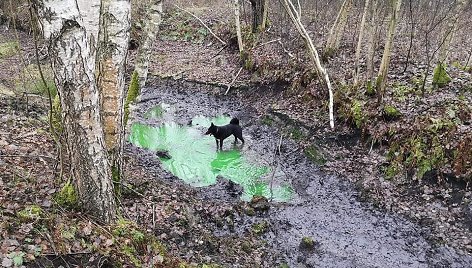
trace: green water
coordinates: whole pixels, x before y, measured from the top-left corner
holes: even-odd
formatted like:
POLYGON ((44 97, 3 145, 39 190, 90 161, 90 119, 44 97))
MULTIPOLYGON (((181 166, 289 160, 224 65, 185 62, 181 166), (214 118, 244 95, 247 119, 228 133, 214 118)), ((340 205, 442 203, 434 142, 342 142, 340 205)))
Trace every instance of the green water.
MULTIPOLYGON (((233 146, 233 136, 226 139, 222 151, 217 151, 214 137, 202 135, 211 122, 217 125, 228 124, 230 117, 222 116, 210 119, 202 116, 193 117, 192 126, 181 126, 173 122, 165 123, 157 127, 137 123, 132 125, 131 129, 130 142, 139 147, 155 151, 167 151, 171 157, 170 159, 161 158, 162 165, 174 175, 194 186, 200 187, 215 184, 218 174, 242 186, 244 190, 242 200, 249 200, 255 195, 262 195, 270 198, 271 194, 268 179, 271 175, 271 169, 246 158, 240 150, 241 144, 233 146)), ((289 185, 273 186, 272 193, 272 198, 277 201, 288 201, 293 196, 293 190, 289 185)), ((165 110, 160 105, 148 112, 150 117, 160 117, 165 110)))

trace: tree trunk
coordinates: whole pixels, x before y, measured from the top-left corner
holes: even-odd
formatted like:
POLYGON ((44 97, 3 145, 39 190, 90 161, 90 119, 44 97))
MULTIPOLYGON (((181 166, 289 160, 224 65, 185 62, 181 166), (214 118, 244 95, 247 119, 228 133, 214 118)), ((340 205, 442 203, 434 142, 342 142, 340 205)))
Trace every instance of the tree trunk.
POLYGON ((391 54, 391 49, 393 44, 396 26, 401 5, 402 0, 391 0, 390 2, 391 6, 391 10, 392 14, 391 14, 389 26, 385 46, 381 63, 379 70, 377 79, 376 84, 376 88, 378 95, 378 100, 380 104, 384 97, 390 60, 391 54))
POLYGON ((50 54, 55 77, 55 81, 58 89, 62 107, 65 133, 66 133, 72 171, 72 177, 78 196, 86 210, 103 222, 112 222, 116 216, 116 205, 113 193, 111 170, 107 156, 100 110, 100 96, 95 79, 96 63, 96 53, 99 28, 100 0, 50 0, 48 1, 41 1, 39 11, 42 21, 44 37, 50 40, 50 54))
POLYGON ((358 39, 358 42, 356 50, 355 59, 355 67, 354 84, 357 85, 358 83, 359 76, 360 70, 359 64, 361 51, 364 33, 365 25, 365 23, 369 8, 370 0, 366 0, 362 17, 361 22, 358 39))
POLYGON ((266 15, 266 0, 250 0, 252 8, 253 17, 252 26, 252 32, 255 33, 265 30, 265 26, 266 19, 264 19, 266 15))
POLYGON ((242 38, 240 22, 240 9, 239 0, 234 0, 234 4, 235 20, 236 32, 237 34, 238 46, 240 54, 244 51, 244 48, 242 38))
POLYGON ((330 30, 325 49, 325 52, 328 54, 335 52, 339 47, 346 23, 348 15, 352 6, 352 0, 344 0, 340 10, 339 11, 336 19, 331 29, 330 30))
POLYGON ((149 62, 154 42, 159 29, 159 27, 162 21, 163 9, 163 0, 151 0, 149 8, 146 14, 147 18, 145 20, 143 38, 138 49, 138 52, 135 65, 135 69, 138 74, 139 85, 140 89, 145 87, 146 82, 148 73, 149 62))
POLYGON ((269 4, 269 0, 264 0, 263 14, 263 18, 262 23, 263 29, 261 30, 265 30, 265 27, 267 27, 268 21, 268 16, 269 4))
MULTIPOLYGON (((123 122, 123 111, 125 91, 125 81, 124 77, 125 69, 125 63, 128 49, 130 22, 130 15, 131 7, 130 0, 102 0, 100 21, 101 27, 99 38, 100 42, 98 56, 98 85, 100 93, 101 107, 103 118, 105 141, 106 148, 109 154, 109 159, 114 171, 114 176, 121 176, 122 165, 121 160, 124 133, 123 122)), ((112 178, 116 180, 120 178, 112 178)))
POLYGON ((321 64, 321 62, 317 50, 303 25, 300 20, 298 13, 294 6, 290 0, 282 0, 282 3, 285 9, 298 31, 301 36, 304 40, 306 44, 310 57, 314 62, 318 72, 323 78, 326 85, 328 89, 329 95, 329 115, 330 127, 334 130, 334 100, 332 88, 330 81, 329 76, 325 68, 321 64))
POLYGON ((367 80, 370 81, 372 80, 374 71, 374 64, 373 64, 375 56, 378 26, 377 22, 378 12, 378 0, 373 0, 372 4, 371 5, 371 17, 369 25, 369 30, 370 32, 368 44, 367 65, 367 80))

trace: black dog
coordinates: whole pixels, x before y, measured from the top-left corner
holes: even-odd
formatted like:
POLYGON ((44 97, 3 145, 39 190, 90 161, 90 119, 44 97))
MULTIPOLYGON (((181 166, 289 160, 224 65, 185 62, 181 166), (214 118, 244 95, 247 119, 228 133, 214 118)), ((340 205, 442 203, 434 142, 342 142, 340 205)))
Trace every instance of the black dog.
POLYGON ((237 118, 233 118, 232 120, 231 118, 230 124, 229 124, 222 126, 217 126, 212 123, 205 134, 206 135, 212 135, 215 137, 217 148, 218 150, 218 144, 220 149, 222 149, 223 141, 225 139, 231 135, 234 135, 236 144, 238 138, 240 140, 244 143, 244 140, 242 136, 242 129, 237 118))

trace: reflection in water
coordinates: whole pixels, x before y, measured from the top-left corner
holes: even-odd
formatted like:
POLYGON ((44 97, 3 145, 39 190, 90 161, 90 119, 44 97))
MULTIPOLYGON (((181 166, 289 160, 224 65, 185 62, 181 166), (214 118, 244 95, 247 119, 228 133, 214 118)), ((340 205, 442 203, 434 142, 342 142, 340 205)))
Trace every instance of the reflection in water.
MULTIPOLYGON (((203 129, 198 126, 209 126, 211 121, 218 125, 228 124, 230 117, 220 116, 211 120, 200 115, 192 120, 192 126, 181 126, 173 122, 164 124, 159 127, 153 127, 142 124, 133 124, 131 129, 130 142, 137 146, 154 151, 167 151, 171 157, 170 159, 160 159, 164 167, 174 175, 194 186, 206 186, 214 184, 218 175, 230 180, 244 187, 243 199, 250 200, 253 195, 263 195, 270 198, 270 190, 266 177, 270 176, 270 168, 251 163, 241 155, 240 149, 217 151, 213 137, 203 135, 203 129)), ((280 201, 288 201, 292 196, 293 190, 288 186, 273 187, 273 199, 280 201)), ((226 142, 226 149, 231 144, 233 140, 230 136, 226 142)))

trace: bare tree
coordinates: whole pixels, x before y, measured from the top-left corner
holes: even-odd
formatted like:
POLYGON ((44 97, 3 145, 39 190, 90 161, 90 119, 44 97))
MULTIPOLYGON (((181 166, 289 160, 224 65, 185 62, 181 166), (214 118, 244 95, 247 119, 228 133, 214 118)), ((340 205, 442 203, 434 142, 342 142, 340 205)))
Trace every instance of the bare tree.
MULTIPOLYGON (((126 18, 129 18, 130 4, 127 0, 102 1, 98 0, 51 0, 47 1, 36 1, 38 13, 42 22, 44 37, 50 41, 49 52, 62 107, 64 126, 70 158, 72 180, 85 209, 103 222, 112 222, 116 216, 116 204, 114 199, 111 167, 107 154, 101 108, 110 103, 120 105, 120 87, 122 87, 122 74, 114 74, 122 71, 126 54, 121 47, 111 52, 100 50, 100 57, 104 62, 97 66, 97 49, 100 44, 114 44, 122 46, 127 39, 129 28, 119 28, 127 24, 126 18), (101 96, 108 93, 116 95, 112 102, 101 102, 101 96), (97 69, 102 71, 100 78, 103 89, 99 90, 97 82, 97 69), (125 22, 110 22, 114 15, 116 19, 125 19, 125 22), (112 34, 106 38, 102 34, 112 34)), ((115 135, 110 135, 110 145, 116 141, 115 135)), ((109 115, 114 118, 120 117, 119 113, 109 115)), ((112 122, 119 124, 122 119, 118 119, 112 122)), ((121 129, 120 125, 112 129, 121 129)))
POLYGON ((391 15, 389 25, 386 41, 385 45, 382 59, 377 78, 376 85, 376 91, 377 89, 379 104, 383 99, 386 86, 388 72, 391 54, 391 50, 393 45, 395 31, 402 0, 390 0, 391 15))
POLYGON ((370 10, 371 17, 369 25, 369 38, 368 42, 367 65, 367 80, 370 81, 372 80, 374 71, 374 60, 376 48, 378 31, 379 30, 379 26, 377 22, 377 20, 379 16, 380 11, 379 10, 378 0, 372 0, 372 2, 370 10))
POLYGON ((252 24, 252 32, 254 33, 262 31, 265 29, 267 21, 267 16, 268 0, 250 0, 250 1, 252 8, 253 19, 252 24))
POLYGON ((453 11, 452 16, 448 17, 445 29, 443 35, 438 57, 438 64, 444 64, 448 56, 450 43, 452 42, 456 29, 460 15, 465 7, 468 5, 469 0, 458 0, 453 11))
POLYGON ((321 64, 320 58, 316 48, 313 43, 313 42, 301 21, 297 10, 293 4, 290 0, 283 0, 282 3, 285 9, 299 33, 304 40, 308 50, 310 58, 312 59, 315 64, 316 68, 318 72, 323 78, 328 90, 329 94, 329 115, 330 127, 334 130, 334 101, 333 92, 329 76, 325 68, 321 64))
POLYGON ((234 5, 235 19, 235 23, 237 36, 239 52, 241 53, 245 50, 244 49, 242 38, 240 22, 240 9, 239 0, 234 0, 234 5))
POLYGON ((148 73, 149 63, 150 58, 154 42, 162 20, 163 10, 163 0, 151 0, 148 3, 148 7, 145 13, 146 19, 143 20, 145 24, 144 25, 143 37, 140 43, 138 50, 135 66, 135 70, 138 75, 139 87, 144 89, 146 82, 148 73))
POLYGON ((339 48, 340 43, 344 30, 349 12, 352 7, 352 0, 344 0, 333 25, 330 30, 327 41, 326 45, 325 50, 328 54, 335 51, 339 48))
POLYGON ((358 84, 359 72, 360 72, 359 67, 359 63, 361 51, 363 40, 365 25, 365 23, 369 8, 370 0, 366 0, 365 3, 359 32, 358 41, 356 49, 355 58, 355 67, 354 84, 356 85, 358 84))

